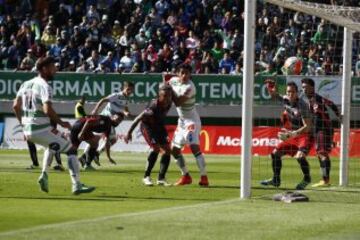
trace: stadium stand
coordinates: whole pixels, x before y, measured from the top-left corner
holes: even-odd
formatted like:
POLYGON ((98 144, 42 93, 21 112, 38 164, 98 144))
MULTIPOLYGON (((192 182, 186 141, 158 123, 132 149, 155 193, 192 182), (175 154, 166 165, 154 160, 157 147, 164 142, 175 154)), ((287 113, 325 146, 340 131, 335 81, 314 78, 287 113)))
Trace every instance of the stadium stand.
MULTIPOLYGON (((79 72, 123 72, 127 73, 160 72, 171 70, 180 62, 186 62, 192 65, 194 73, 241 74, 243 43, 243 22, 244 0, 221 1, 199 0, 87 0, 80 1, 66 0, 0 0, 0 70, 13 70, 34 71, 35 62, 40 56, 49 55, 55 57, 60 71, 79 72)), ((343 29, 320 19, 297 12, 289 11, 258 1, 258 12, 256 20, 256 74, 282 74, 281 68, 288 57, 296 56, 303 61, 303 75, 329 75, 340 74, 342 70, 341 59, 343 29)), ((359 0, 324 0, 323 3, 351 6, 360 6, 359 0)), ((353 70, 355 75, 360 75, 360 61, 359 48, 354 48, 353 70)))

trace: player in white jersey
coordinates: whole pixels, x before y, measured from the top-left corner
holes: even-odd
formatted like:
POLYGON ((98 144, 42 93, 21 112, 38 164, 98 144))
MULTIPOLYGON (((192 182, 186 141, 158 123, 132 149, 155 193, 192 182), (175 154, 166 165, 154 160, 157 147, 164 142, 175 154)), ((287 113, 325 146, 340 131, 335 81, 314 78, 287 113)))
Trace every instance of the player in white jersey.
POLYGON ((200 172, 200 176, 199 186, 208 186, 209 184, 207 176, 205 160, 200 148, 200 142, 199 140, 201 128, 201 121, 195 107, 196 97, 196 88, 190 78, 191 68, 188 64, 182 64, 177 67, 177 76, 171 78, 167 83, 173 88, 173 102, 175 103, 177 112, 179 116, 178 123, 172 142, 172 154, 176 160, 177 164, 181 170, 182 176, 174 185, 184 185, 192 183, 192 179, 186 166, 184 158, 181 152, 182 147, 187 144, 188 144, 196 160, 200 172))
MULTIPOLYGON (((129 116, 128 102, 129 96, 133 93, 134 87, 134 83, 126 81, 124 81, 122 91, 120 92, 113 93, 103 98, 97 103, 95 107, 91 113, 93 115, 97 115, 101 106, 107 103, 104 108, 99 115, 109 116, 110 117, 116 114, 120 113, 124 116, 129 116)), ((111 146, 115 144, 117 140, 116 134, 115 127, 112 127, 110 135, 107 141, 103 141, 100 145, 98 150, 97 155, 94 160, 97 165, 100 165, 98 155, 105 149, 107 144, 111 146)), ((81 159, 85 158, 85 169, 89 170, 93 170, 93 167, 91 165, 91 161, 94 159, 88 159, 88 153, 90 150, 90 146, 88 145, 85 150, 83 155, 81 159)), ((116 162, 110 162, 114 164, 116 162)))
POLYGON ((34 143, 39 144, 45 147, 42 171, 38 182, 42 191, 49 192, 48 183, 48 172, 53 156, 57 152, 67 153, 68 157, 68 163, 69 171, 72 183, 72 193, 76 194, 92 192, 95 188, 83 185, 80 181, 80 177, 79 164, 76 155, 76 149, 72 147, 71 142, 63 138, 59 132, 55 133, 50 124, 50 120, 69 130, 71 127, 70 123, 62 121, 52 107, 52 89, 48 83, 53 77, 56 72, 55 61, 52 57, 45 57, 38 60, 37 64, 37 68, 39 75, 30 80, 23 83, 20 88, 14 101, 13 109, 19 122, 23 127, 23 131, 26 139, 34 143))

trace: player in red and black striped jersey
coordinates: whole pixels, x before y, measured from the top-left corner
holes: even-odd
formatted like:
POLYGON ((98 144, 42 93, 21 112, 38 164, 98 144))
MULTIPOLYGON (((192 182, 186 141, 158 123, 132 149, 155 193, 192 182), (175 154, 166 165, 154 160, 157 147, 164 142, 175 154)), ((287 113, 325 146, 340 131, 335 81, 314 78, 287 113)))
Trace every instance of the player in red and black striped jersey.
POLYGON ((282 156, 286 155, 295 156, 295 157, 299 163, 304 176, 303 180, 296 186, 296 189, 300 190, 304 189, 311 181, 310 172, 310 168, 306 157, 312 145, 313 140, 311 132, 311 114, 306 104, 303 100, 298 98, 298 90, 297 85, 293 82, 287 83, 286 91, 286 95, 282 96, 277 93, 274 82, 268 79, 267 84, 268 91, 271 96, 279 101, 284 108, 282 119, 284 128, 278 133, 279 138, 283 141, 278 144, 271 155, 272 159, 273 177, 272 179, 262 181, 261 185, 272 185, 278 187, 281 183, 281 179, 280 177, 282 165, 282 156))
POLYGON ((320 165, 322 176, 322 180, 318 183, 313 185, 313 187, 328 186, 330 185, 330 175, 331 163, 329 155, 332 149, 333 145, 333 136, 334 132, 331 120, 329 114, 329 108, 333 111, 341 122, 341 116, 339 111, 336 105, 331 101, 315 93, 315 85, 314 81, 310 78, 305 78, 301 80, 304 93, 302 96, 307 103, 314 117, 313 118, 314 131, 315 143, 316 150, 320 165))
MULTIPOLYGON (((103 133, 107 140, 113 127, 118 126, 123 119, 124 115, 120 113, 112 116, 111 117, 99 115, 92 115, 83 117, 76 121, 73 126, 71 130, 70 137, 71 141, 74 146, 78 147, 82 141, 86 141, 90 145, 90 149, 86 155, 86 164, 90 164, 93 159, 94 159, 98 145, 99 140, 101 137, 100 135, 96 135, 93 133, 103 133)), ((110 153, 110 147, 106 148, 107 157, 111 163, 115 164, 115 161, 111 158, 110 153)))
POLYGON ((150 179, 151 172, 155 164, 161 148, 164 152, 161 158, 159 176, 156 184, 161 185, 168 186, 165 176, 170 162, 171 149, 167 131, 165 127, 165 118, 172 105, 172 91, 170 86, 166 85, 163 85, 159 88, 158 97, 152 100, 142 113, 141 113, 135 118, 124 139, 127 144, 132 138, 132 133, 136 126, 141 122, 140 129, 147 143, 152 149, 147 160, 147 164, 143 180, 143 183, 147 186, 152 186, 153 184, 151 178, 150 179))

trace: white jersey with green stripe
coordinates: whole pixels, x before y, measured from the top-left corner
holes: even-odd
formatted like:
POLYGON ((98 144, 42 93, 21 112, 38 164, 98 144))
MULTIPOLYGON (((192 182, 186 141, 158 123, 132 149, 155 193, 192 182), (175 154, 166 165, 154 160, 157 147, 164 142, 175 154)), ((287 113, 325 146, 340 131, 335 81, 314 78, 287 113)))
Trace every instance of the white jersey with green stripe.
POLYGON ((175 95, 178 97, 185 96, 189 97, 188 98, 184 103, 179 106, 176 107, 179 117, 185 119, 190 119, 194 120, 194 121, 199 119, 199 116, 197 112, 195 107, 196 99, 196 89, 194 84, 190 79, 188 82, 184 83, 180 82, 179 78, 177 77, 172 77, 169 81, 169 83, 173 90, 175 95))
POLYGON ((128 97, 124 96, 125 95, 121 92, 117 92, 119 93, 113 93, 106 97, 107 100, 109 101, 103 110, 102 109, 101 115, 107 116, 111 116, 115 114, 120 112, 124 112, 126 107, 128 106, 128 97))
POLYGON ((49 117, 44 113, 43 108, 44 103, 51 102, 52 100, 52 90, 49 84, 44 79, 39 76, 32 79, 25 82, 21 85, 16 97, 20 97, 22 100, 22 118, 23 130, 25 135, 31 135, 32 133, 39 132, 51 129, 49 117))

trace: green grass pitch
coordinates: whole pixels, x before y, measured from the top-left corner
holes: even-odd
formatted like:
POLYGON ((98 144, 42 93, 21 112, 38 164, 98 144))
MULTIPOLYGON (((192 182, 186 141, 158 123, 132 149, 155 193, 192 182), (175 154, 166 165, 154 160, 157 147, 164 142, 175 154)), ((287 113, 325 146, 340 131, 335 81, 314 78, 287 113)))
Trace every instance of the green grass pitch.
MULTIPOLYGON (((193 185, 178 187, 144 187, 141 182, 147 154, 114 153, 114 158, 119 163, 115 166, 110 166, 103 155, 101 159, 102 166, 95 172, 81 172, 81 178, 84 183, 98 187, 94 193, 75 196, 71 195, 69 172, 56 172, 52 170, 49 175, 50 192, 47 194, 40 191, 37 182, 40 170, 25 170, 26 166, 31 165, 27 151, 0 150, 0 239, 142 239, 328 239, 360 239, 360 159, 351 159, 349 168, 350 184, 347 188, 338 188, 338 159, 333 159, 332 187, 320 189, 309 188, 304 192, 311 200, 306 203, 295 203, 287 204, 270 200, 273 194, 291 190, 301 179, 301 174, 296 160, 284 158, 282 176, 282 184, 280 189, 260 187, 259 181, 271 177, 271 163, 267 157, 253 157, 252 199, 246 200, 239 200, 240 156, 206 155, 210 188, 200 188, 197 184, 199 178, 196 164, 192 156, 186 154, 186 159, 193 178, 193 185)), ((176 165, 172 159, 167 178, 171 182, 175 182, 180 175, 176 165)), ((320 179, 318 162, 314 159, 310 159, 313 183, 320 179)), ((152 178, 156 179, 159 166, 157 162, 152 178)), ((67 158, 62 155, 65 167, 67 158)))

